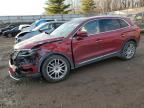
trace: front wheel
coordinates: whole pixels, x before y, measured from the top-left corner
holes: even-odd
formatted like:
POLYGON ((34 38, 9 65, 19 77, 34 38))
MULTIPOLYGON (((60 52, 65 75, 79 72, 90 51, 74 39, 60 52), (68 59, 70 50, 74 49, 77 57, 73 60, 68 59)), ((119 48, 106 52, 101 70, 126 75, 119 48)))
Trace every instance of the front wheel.
POLYGON ((11 38, 12 36, 12 34, 8 34, 7 37, 11 38))
POLYGON ((53 55, 53 56, 47 58, 44 62, 42 66, 42 74, 44 78, 45 79, 49 82, 58 82, 64 80, 69 76, 70 70, 70 65, 67 59, 61 56, 57 55, 53 55))
POLYGON ((129 60, 133 58, 136 52, 136 43, 132 41, 128 41, 130 42, 127 42, 121 52, 121 58, 125 60, 129 60))

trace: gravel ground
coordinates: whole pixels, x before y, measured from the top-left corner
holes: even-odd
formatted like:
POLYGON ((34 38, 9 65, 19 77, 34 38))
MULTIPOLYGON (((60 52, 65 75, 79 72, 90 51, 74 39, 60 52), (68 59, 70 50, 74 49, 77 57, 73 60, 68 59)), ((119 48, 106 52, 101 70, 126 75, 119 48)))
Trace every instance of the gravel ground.
POLYGON ((136 54, 135 58, 129 61, 123 61, 117 58, 110 59, 96 63, 74 70, 71 74, 69 79, 65 81, 59 83, 53 84, 48 83, 41 79, 25 79, 19 82, 14 81, 9 77, 7 72, 8 62, 8 57, 11 49, 14 43, 14 40, 10 38, 0 38, 0 108, 144 108, 144 38, 143 36, 139 47, 136 54))

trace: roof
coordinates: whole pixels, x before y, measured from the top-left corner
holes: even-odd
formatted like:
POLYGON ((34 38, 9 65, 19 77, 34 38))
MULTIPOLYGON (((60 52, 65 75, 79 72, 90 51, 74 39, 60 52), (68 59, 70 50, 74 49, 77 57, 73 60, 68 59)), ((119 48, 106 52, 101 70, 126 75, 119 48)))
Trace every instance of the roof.
POLYGON ((127 17, 116 15, 103 15, 99 16, 87 17, 75 18, 73 19, 82 20, 87 20, 100 18, 127 18, 127 17))
POLYGON ((88 17, 91 18, 125 18, 127 17, 116 15, 100 15, 102 16, 98 16, 88 17))
POLYGON ((47 22, 44 24, 49 23, 65 23, 67 21, 49 21, 51 22, 47 22))

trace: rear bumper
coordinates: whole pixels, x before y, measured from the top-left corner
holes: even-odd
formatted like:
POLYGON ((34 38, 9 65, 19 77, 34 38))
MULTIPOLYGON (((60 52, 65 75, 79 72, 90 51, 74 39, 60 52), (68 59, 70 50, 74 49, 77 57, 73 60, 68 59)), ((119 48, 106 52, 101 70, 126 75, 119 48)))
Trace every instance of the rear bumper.
MULTIPOLYGON (((40 77, 41 76, 40 72, 37 72, 36 69, 35 69, 29 65, 29 68, 28 66, 25 68, 30 69, 32 70, 30 71, 22 71, 22 70, 17 68, 16 66, 12 65, 10 61, 9 62, 9 70, 8 71, 11 78, 17 81, 18 81, 24 78, 25 77, 40 77)), ((23 67, 23 69, 24 69, 24 68, 23 67)))

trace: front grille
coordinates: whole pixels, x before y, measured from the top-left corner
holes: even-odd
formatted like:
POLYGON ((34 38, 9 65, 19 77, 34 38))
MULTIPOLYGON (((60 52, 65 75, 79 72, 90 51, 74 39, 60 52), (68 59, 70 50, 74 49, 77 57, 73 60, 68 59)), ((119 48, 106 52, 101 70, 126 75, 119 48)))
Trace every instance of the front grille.
POLYGON ((14 51, 10 56, 10 61, 12 65, 19 66, 26 64, 35 64, 36 62, 34 61, 36 61, 35 57, 37 57, 35 55, 25 56, 17 56, 21 53, 18 51, 14 51))
POLYGON ((10 56, 10 61, 13 66, 15 64, 15 60, 17 55, 16 54, 18 53, 13 52, 10 56))

